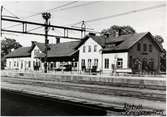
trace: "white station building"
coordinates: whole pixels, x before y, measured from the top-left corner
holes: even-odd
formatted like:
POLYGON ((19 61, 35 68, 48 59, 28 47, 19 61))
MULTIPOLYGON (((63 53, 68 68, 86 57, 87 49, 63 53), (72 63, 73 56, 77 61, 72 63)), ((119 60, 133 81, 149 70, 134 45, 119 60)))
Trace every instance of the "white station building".
MULTIPOLYGON (((94 34, 90 34, 86 36, 80 41, 75 41, 53 44, 49 44, 48 57, 47 59, 48 63, 48 70, 54 70, 59 68, 62 64, 66 64, 71 65, 72 69, 70 70, 83 71, 87 72, 91 70, 98 71, 105 73, 111 73, 115 70, 131 70, 135 72, 140 71, 146 72, 149 71, 158 73, 160 68, 160 54, 163 49, 161 45, 154 39, 150 32, 146 32, 144 33, 138 33, 119 36, 114 37, 104 36, 97 36, 94 34)), ((20 70, 27 71, 25 70, 32 71, 37 70, 44 71, 44 58, 45 54, 44 53, 45 47, 44 43, 32 42, 32 45, 29 47, 25 47, 19 48, 13 51, 6 56, 7 63, 6 65, 6 69, 11 69, 20 70)))

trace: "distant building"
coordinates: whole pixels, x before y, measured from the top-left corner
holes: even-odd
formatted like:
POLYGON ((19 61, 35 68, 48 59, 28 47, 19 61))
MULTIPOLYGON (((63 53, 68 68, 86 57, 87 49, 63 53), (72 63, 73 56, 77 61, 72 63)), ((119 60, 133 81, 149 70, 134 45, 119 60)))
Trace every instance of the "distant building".
MULTIPOLYGON (((97 36, 94 34, 90 34, 86 36, 80 41, 67 42, 63 43, 53 44, 49 44, 50 50, 48 50, 48 69, 51 69, 62 62, 65 62, 71 64, 75 70, 84 71, 89 71, 94 69, 96 71, 100 71, 104 73, 111 73, 117 70, 130 70, 133 72, 159 72, 160 68, 160 54, 163 49, 159 44, 148 31, 145 33, 138 33, 126 35, 118 36, 114 37, 104 36, 97 36)), ((34 70, 37 65, 41 71, 42 69, 43 71, 44 49, 45 47, 43 43, 33 42, 31 47, 26 47, 20 48, 10 53, 7 57, 7 69, 34 70)))

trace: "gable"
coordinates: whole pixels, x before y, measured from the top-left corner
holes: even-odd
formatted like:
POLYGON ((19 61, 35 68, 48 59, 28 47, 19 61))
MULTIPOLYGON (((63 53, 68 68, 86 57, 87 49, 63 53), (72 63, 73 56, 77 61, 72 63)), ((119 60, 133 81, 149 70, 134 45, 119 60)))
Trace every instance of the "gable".
POLYGON ((117 46, 106 46, 106 48, 105 48, 101 51, 106 52, 115 52, 128 51, 137 43, 141 40, 146 37, 150 37, 149 38, 160 51, 164 50, 163 49, 161 45, 157 42, 151 34, 150 32, 146 32, 142 33, 137 33, 125 35, 120 36, 116 38, 112 38, 109 40, 111 41, 106 43, 113 45, 111 44, 115 45, 114 44, 117 46))
POLYGON ((105 41, 103 36, 87 35, 82 39, 81 40, 78 46, 76 46, 76 49, 80 48, 85 42, 91 38, 92 39, 100 46, 103 48, 105 45, 105 41))
POLYGON ((82 51, 84 45, 85 47, 86 45, 86 49, 88 46, 92 46, 92 48, 95 44, 96 45, 98 46, 96 47, 101 49, 102 47, 98 42, 97 44, 97 40, 96 42, 93 38, 89 37, 78 49, 82 51))
POLYGON ((35 46, 31 52, 31 57, 33 58, 37 56, 37 54, 42 53, 38 46, 36 44, 35 46))
POLYGON ((134 48, 132 47, 137 46, 138 43, 141 43, 143 45, 145 42, 148 46, 148 44, 152 44, 154 47, 160 51, 164 50, 163 49, 160 45, 153 37, 151 34, 152 33, 148 33, 139 40, 132 46, 129 48, 134 48))

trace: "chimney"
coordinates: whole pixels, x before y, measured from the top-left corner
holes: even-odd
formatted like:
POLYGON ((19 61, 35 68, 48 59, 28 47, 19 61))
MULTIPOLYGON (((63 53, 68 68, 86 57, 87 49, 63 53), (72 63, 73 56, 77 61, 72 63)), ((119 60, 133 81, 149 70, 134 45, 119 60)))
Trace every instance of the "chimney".
POLYGON ((115 31, 115 37, 119 37, 120 35, 120 29, 117 31, 115 31))
POLYGON ((12 48, 11 51, 12 52, 16 49, 12 48))
POLYGON ((96 36, 96 34, 91 32, 89 32, 89 35, 94 36, 96 36))
POLYGON ((56 44, 60 43, 60 37, 56 37, 56 44))
POLYGON ((109 38, 110 34, 108 33, 106 33, 104 34, 105 38, 109 38))
POLYGON ((31 41, 33 47, 35 45, 36 41, 31 41))
POLYGON ((110 34, 108 33, 106 33, 104 34, 105 46, 106 44, 109 40, 109 38, 110 34))

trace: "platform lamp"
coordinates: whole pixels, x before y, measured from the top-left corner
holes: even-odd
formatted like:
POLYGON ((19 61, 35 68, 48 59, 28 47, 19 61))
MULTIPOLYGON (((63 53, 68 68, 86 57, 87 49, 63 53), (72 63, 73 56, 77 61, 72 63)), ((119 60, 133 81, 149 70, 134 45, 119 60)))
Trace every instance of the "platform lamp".
POLYGON ((44 72, 47 73, 47 58, 48 44, 49 43, 48 36, 48 30, 49 30, 48 26, 49 24, 48 20, 51 18, 51 14, 47 12, 43 12, 45 13, 42 13, 42 16, 45 20, 45 51, 44 64, 44 72))

